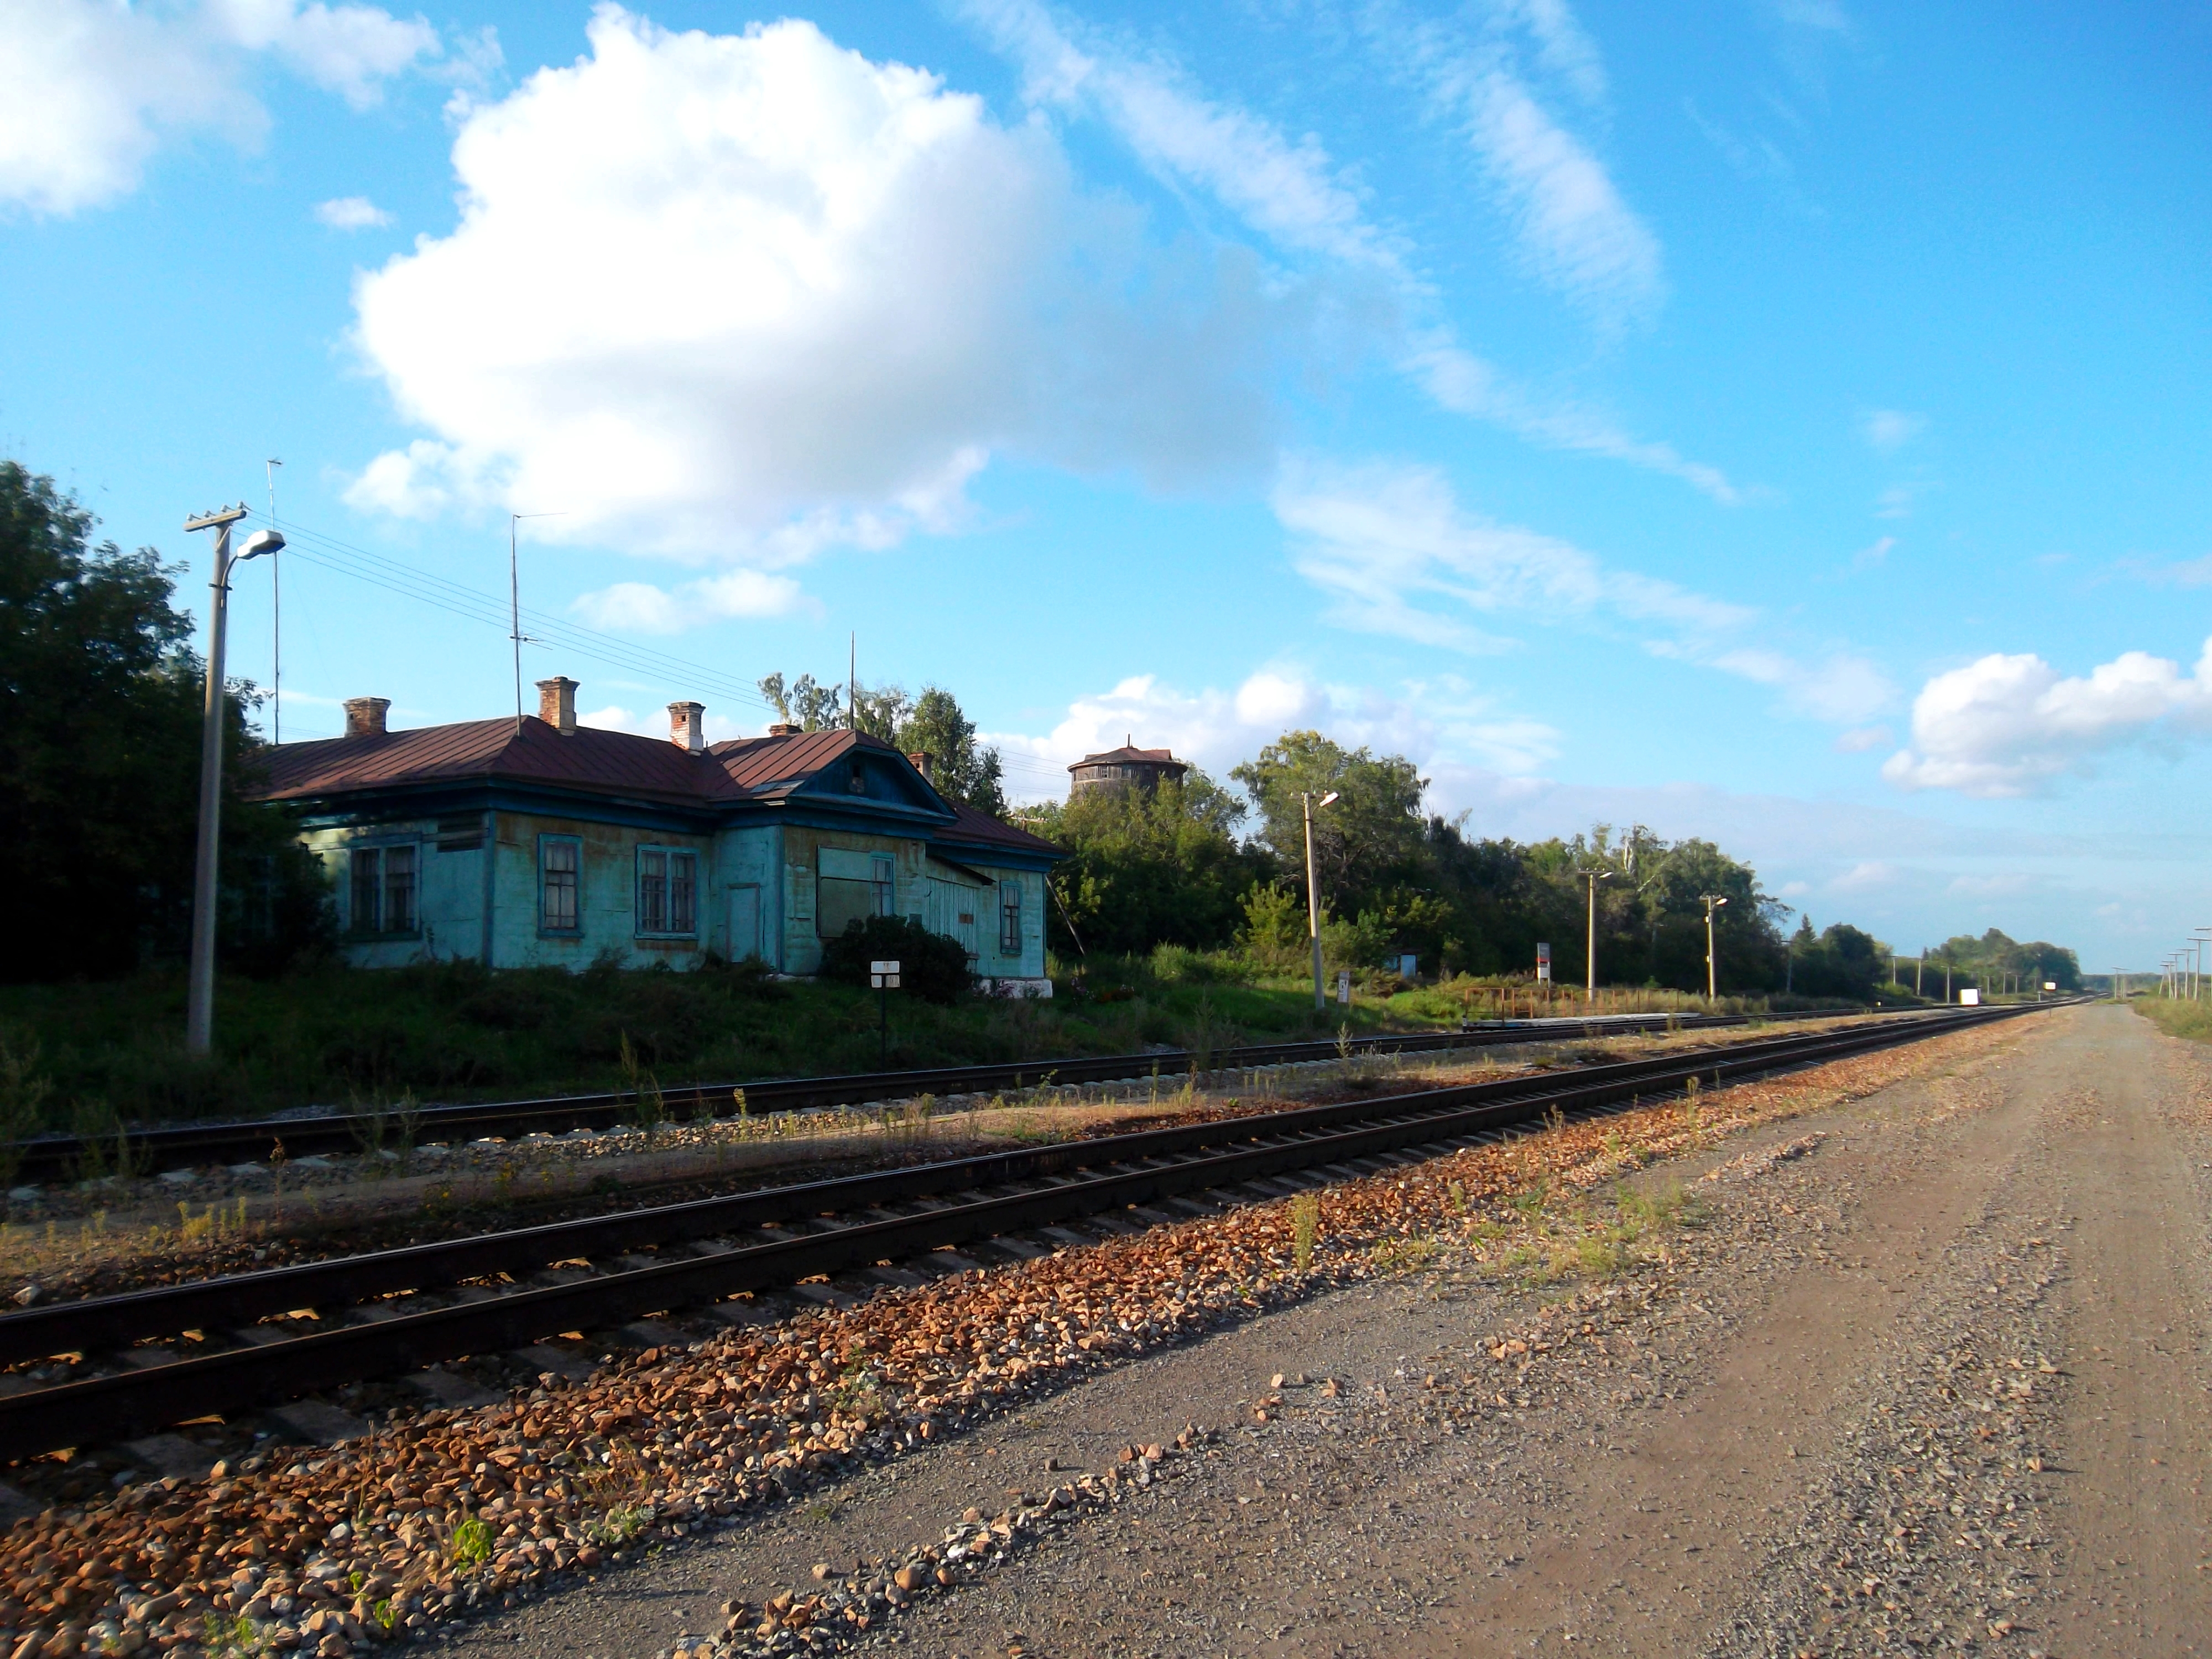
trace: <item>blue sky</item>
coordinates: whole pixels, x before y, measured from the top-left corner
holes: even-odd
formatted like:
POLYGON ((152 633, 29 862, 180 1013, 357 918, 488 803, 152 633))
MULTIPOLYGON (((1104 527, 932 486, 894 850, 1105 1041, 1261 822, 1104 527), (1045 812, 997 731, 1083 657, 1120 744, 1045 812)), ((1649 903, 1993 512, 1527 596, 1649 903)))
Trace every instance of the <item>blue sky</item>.
MULTIPOLYGON (((199 563, 181 519, 221 499, 267 505, 264 460, 279 456, 286 738, 334 733, 343 696, 386 695, 403 724, 482 716, 514 697, 503 611, 510 514, 523 512, 524 678, 571 673, 598 721, 665 731, 667 701, 699 697, 718 736, 761 729, 760 674, 839 675, 857 633, 862 679, 946 684, 1004 748, 1018 792, 1057 793, 1066 762, 1132 734, 1221 771, 1293 725, 1412 755, 1476 832, 1537 837, 1602 820, 1719 838, 1818 923, 1851 919, 1903 948, 1991 926, 2076 945, 2087 967, 2149 965, 2212 910, 2199 778, 2212 717, 2212 16, 2199 5, 1920 7, 1747 0, 1696 10, 1512 0, 1452 8, 1268 0, 1189 9, 974 0, 757 12, 734 4, 482 6, 446 14, 274 0, 1 2, 0 213, 0 448, 76 488, 117 539, 199 563)), ((267 683, 273 634, 266 569, 248 568, 234 599, 234 671, 267 683)))

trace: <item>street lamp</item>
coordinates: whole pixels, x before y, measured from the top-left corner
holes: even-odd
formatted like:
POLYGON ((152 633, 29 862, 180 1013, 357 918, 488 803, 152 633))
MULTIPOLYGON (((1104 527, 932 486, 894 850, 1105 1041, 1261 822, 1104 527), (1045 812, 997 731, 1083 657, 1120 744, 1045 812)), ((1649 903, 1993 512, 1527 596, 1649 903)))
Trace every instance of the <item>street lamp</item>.
POLYGON ((1313 812, 1326 807, 1340 799, 1337 791, 1328 791, 1316 800, 1309 792, 1300 792, 1304 817, 1305 859, 1309 892, 1309 922, 1315 1005, 1316 1012, 1325 1009, 1322 949, 1319 928, 1319 906, 1313 842, 1313 812))
POLYGON ((187 1048, 190 1054, 204 1056, 210 1053, 216 927, 222 737, 226 710, 224 659, 229 575, 235 563, 278 551, 286 542, 274 528, 254 532, 234 557, 231 548, 231 526, 248 514, 243 503, 188 519, 184 527, 188 533, 213 527, 216 532, 206 678, 187 1007, 187 1048))
POLYGON ((1714 937, 1714 915, 1717 908, 1724 906, 1729 901, 1726 896, 1704 893, 1700 896, 1705 907, 1705 930, 1707 934, 1708 1001, 1717 1000, 1717 970, 1714 937))
POLYGON ((1595 947, 1595 892, 1597 881, 1613 878, 1613 872, 1586 868, 1581 872, 1587 884, 1589 897, 1586 946, 1586 1001, 1594 1003, 1595 947))

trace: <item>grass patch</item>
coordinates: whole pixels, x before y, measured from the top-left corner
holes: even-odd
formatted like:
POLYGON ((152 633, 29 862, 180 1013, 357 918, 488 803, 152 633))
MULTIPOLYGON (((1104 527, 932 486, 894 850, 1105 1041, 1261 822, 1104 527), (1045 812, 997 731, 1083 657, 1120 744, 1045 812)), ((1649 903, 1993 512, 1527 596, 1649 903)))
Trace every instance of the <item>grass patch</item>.
MULTIPOLYGON (((112 1128, 118 1123, 253 1116, 310 1103, 386 1114, 375 1138, 404 1158, 420 1103, 621 1089, 643 1121, 682 1121, 700 1110, 689 1085, 878 1069, 875 994, 823 981, 778 981, 752 965, 697 969, 488 969, 461 961, 372 971, 334 966, 271 981, 227 977, 217 987, 214 1055, 196 1060, 183 1051, 185 984, 181 975, 152 974, 112 982, 0 988, 0 1139, 87 1125, 92 1157, 112 1160, 112 1128)), ((1194 1043, 1213 1053, 1243 1042, 1313 1038, 1455 1024, 1461 1009, 1447 999, 1432 1007, 1406 998, 1316 1015, 1304 981, 1232 984, 1158 977, 1145 957, 1109 965, 1093 958, 1092 981, 1111 980, 1115 995, 1018 1001, 969 997, 947 1007, 892 997, 890 1066, 916 1067, 1140 1051, 1149 1045, 1194 1043)))
POLYGON ((2212 1042, 2212 1003, 2181 1000, 2162 997, 2131 998, 2130 1005, 2136 1012, 2150 1019, 2168 1035, 2199 1042, 2212 1042))

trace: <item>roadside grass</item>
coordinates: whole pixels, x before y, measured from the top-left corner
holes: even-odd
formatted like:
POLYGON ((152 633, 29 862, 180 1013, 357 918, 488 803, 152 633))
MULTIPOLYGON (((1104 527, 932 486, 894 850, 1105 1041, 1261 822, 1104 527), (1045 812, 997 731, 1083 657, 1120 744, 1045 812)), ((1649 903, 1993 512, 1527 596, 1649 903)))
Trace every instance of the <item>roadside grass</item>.
POLYGON ((2136 1012, 2150 1019, 2168 1035, 2199 1042, 2212 1042, 2212 1003, 2160 997, 2142 997, 2130 1000, 2130 1005, 2136 1012))

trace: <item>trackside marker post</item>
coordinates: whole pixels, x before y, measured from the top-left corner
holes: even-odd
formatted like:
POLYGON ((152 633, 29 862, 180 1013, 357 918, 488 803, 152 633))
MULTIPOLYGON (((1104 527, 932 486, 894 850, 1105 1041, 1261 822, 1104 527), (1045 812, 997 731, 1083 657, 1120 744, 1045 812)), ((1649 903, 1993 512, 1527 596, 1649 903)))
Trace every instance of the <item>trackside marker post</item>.
POLYGON ((871 962, 871 984, 878 993, 879 1012, 879 1065, 887 1068, 888 1036, 887 994, 888 989, 899 988, 902 966, 899 960, 878 960, 871 962))

